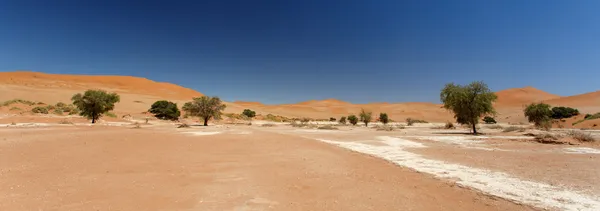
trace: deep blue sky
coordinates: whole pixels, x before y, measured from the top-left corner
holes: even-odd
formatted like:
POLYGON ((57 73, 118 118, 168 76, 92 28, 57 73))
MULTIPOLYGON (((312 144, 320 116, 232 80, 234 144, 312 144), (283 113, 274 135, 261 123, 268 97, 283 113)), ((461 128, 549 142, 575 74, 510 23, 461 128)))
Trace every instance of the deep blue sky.
POLYGON ((21 69, 52 73, 130 75, 179 84, 209 95, 217 95, 228 101, 239 100, 273 103, 291 103, 313 99, 335 98, 356 103, 376 102, 439 101, 439 90, 448 82, 465 83, 482 79, 494 90, 530 86, 561 95, 572 95, 598 90, 600 86, 600 1, 550 1, 546 0, 458 1, 345 0, 201 1, 47 1, 7 0, 0 2, 0 72, 21 69))

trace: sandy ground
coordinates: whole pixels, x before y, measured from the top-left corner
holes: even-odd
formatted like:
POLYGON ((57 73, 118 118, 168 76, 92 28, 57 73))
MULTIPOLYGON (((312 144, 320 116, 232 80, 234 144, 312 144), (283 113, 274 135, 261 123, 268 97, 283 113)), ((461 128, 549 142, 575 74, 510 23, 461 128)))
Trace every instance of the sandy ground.
POLYGON ((123 127, 91 126, 0 127, 0 210, 532 210, 532 208, 455 185, 452 181, 440 180, 407 168, 402 168, 380 159, 357 153, 291 133, 285 134, 261 127, 237 126, 217 126, 202 128, 175 129, 169 125, 151 125, 138 129, 123 127))

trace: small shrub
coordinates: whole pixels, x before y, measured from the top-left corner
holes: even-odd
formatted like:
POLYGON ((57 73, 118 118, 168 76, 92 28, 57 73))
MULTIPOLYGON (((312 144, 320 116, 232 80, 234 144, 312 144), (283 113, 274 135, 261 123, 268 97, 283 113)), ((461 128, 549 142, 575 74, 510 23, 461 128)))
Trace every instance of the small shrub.
POLYGON ((12 99, 14 100, 9 100, 2 103, 1 106, 8 106, 12 104, 23 104, 31 106, 36 104, 35 102, 21 99, 12 99))
POLYGON ((406 120, 408 126, 412 126, 415 123, 428 123, 427 121, 423 120, 408 118, 406 120))
POLYGON ((63 115, 64 111, 60 108, 56 108, 53 112, 54 114, 59 115, 63 115))
POLYGON ((23 109, 17 107, 13 107, 9 109, 11 110, 9 111, 19 111, 23 109))
POLYGON ((54 105, 48 105, 46 106, 47 110, 52 110, 56 108, 54 105))
POLYGON ((188 128, 191 126, 185 123, 183 123, 179 125, 178 124, 177 128, 188 128))
POLYGON ((587 119, 593 115, 589 114, 586 114, 584 117, 584 119, 587 119))
POLYGON ((577 140, 583 142, 594 142, 596 141, 594 137, 589 133, 585 133, 580 131, 574 130, 570 130, 568 133, 568 135, 577 140))
POLYGON ((299 121, 301 121, 301 123, 306 124, 310 122, 311 120, 308 118, 303 118, 299 121))
POLYGON ((68 105, 62 102, 59 102, 55 104, 55 107, 58 108, 62 108, 67 106, 68 105))
POLYGON ((596 113, 585 118, 586 120, 599 119, 600 117, 600 112, 598 113, 596 113))
POLYGON ((330 117, 329 121, 334 122, 337 120, 336 118, 332 117, 330 117))
POLYGON ((73 108, 69 111, 68 115, 78 115, 80 113, 79 109, 75 108, 73 108))
POLYGON ((389 125, 376 125, 375 127, 377 131, 393 131, 394 129, 394 127, 389 125))
POLYGON ((317 129, 328 130, 338 130, 338 128, 331 125, 325 125, 323 126, 317 127, 317 129))
POLYGON ((271 123, 267 124, 263 124, 260 126, 265 127, 274 127, 277 125, 273 124, 269 124, 271 123))
POLYGON ((400 129, 405 129, 405 125, 397 125, 397 128, 400 129))
POLYGON ((543 134, 538 134, 534 135, 535 138, 533 139, 537 142, 547 144, 565 144, 565 142, 557 141, 560 138, 550 133, 541 133, 543 134))
POLYGON ((135 100, 137 101, 132 101, 135 103, 143 103, 143 101, 135 100))
POLYGON ((358 118, 354 115, 349 115, 351 116, 347 116, 349 117, 347 118, 349 122, 353 125, 356 125, 358 122, 358 118))
POLYGON ((252 118, 256 116, 256 112, 249 109, 246 109, 241 113, 247 117, 252 118))
POLYGON ((522 127, 512 126, 506 128, 502 131, 505 132, 512 132, 516 131, 520 132, 524 132, 526 129, 522 127))
POLYGON ((483 121, 487 124, 495 124, 497 123, 495 119, 493 117, 487 116, 485 117, 484 117, 483 121))
POLYGON ((31 110, 33 113, 37 113, 48 114, 48 109, 45 107, 35 107, 31 110))
POLYGON ((380 113, 379 120, 381 122, 384 124, 386 124, 390 121, 389 120, 387 113, 380 113))
POLYGON ((111 112, 106 112, 105 115, 109 117, 116 118, 117 118, 117 115, 111 112))
POLYGON ((14 122, 11 122, 12 127, 13 126, 17 125, 16 122, 12 121, 14 122))
POLYGON ((347 124, 346 123, 346 117, 344 116, 340 118, 339 123, 343 125, 347 124))
POLYGON ((444 129, 455 129, 456 128, 452 122, 447 122, 444 127, 444 129))

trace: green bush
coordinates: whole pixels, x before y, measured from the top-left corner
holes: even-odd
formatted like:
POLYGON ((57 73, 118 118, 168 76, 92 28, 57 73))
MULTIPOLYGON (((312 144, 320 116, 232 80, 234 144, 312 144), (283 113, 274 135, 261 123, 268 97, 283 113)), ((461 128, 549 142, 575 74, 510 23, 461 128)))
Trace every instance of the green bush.
POLYGON ((168 120, 178 120, 180 115, 180 111, 177 106, 177 104, 169 101, 163 100, 159 100, 161 101, 157 101, 151 105, 151 108, 147 111, 150 113, 154 114, 155 117, 159 119, 168 120))
POLYGON ((529 105, 524 109, 524 114, 528 119, 528 121, 534 123, 536 127, 548 129, 551 124, 551 117, 553 113, 550 109, 550 105, 543 103, 533 103, 529 105))
POLYGON ((60 108, 66 107, 68 105, 62 102, 59 102, 55 104, 55 107, 60 108))
POLYGON ((12 99, 14 100, 9 100, 2 103, 1 105, 4 106, 8 106, 12 104, 23 104, 31 106, 36 104, 35 102, 21 99, 12 99))
POLYGON ((386 124, 390 121, 389 120, 387 113, 380 113, 379 120, 381 122, 384 124, 386 124))
POLYGON ((53 110, 53 113, 59 115, 63 115, 64 111, 60 108, 57 108, 53 110))
POLYGON ((340 118, 339 122, 340 124, 344 124, 345 126, 346 122, 346 117, 344 116, 340 118))
POLYGON ((579 115, 579 111, 576 109, 568 107, 554 107, 551 109, 552 113, 551 117, 554 119, 558 119, 569 118, 573 116, 579 115))
POLYGON ((339 129, 331 125, 323 125, 325 126, 321 126, 316 129, 329 130, 337 130, 339 129))
POLYGON ((252 118, 256 116, 256 112, 249 109, 246 109, 241 113, 247 117, 252 118))
POLYGON ((336 118, 332 117, 330 117, 329 121, 334 122, 337 120, 336 118))
POLYGON ((372 117, 372 112, 364 110, 365 109, 361 109, 361 112, 359 113, 360 119, 360 121, 364 123, 366 127, 368 127, 368 123, 371 121, 372 117))
POLYGON ((37 113, 48 114, 48 109, 45 107, 35 107, 31 110, 33 113, 37 113))
POLYGON ((585 118, 587 120, 598 119, 600 118, 600 112, 592 115, 587 116, 587 114, 585 118))
POLYGON ((354 115, 349 115, 351 116, 347 116, 349 117, 347 118, 349 122, 353 125, 356 125, 358 122, 358 118, 354 115))
POLYGON ((10 108, 10 111, 22 110, 22 109, 17 107, 14 107, 10 108))
POLYGON ((495 119, 493 117, 487 116, 485 117, 484 117, 483 121, 487 124, 495 124, 497 123, 495 119))

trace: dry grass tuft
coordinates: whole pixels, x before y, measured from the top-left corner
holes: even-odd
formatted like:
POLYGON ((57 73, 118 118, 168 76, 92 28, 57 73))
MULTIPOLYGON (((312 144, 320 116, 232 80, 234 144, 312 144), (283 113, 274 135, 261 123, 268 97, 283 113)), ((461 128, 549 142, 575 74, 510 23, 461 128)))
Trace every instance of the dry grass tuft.
POLYGON ((525 132, 526 130, 526 128, 522 127, 515 126, 511 126, 506 128, 502 131, 505 132, 512 132, 516 131, 521 132, 525 132))
POLYGON ((263 124, 260 126, 265 127, 274 127, 277 125, 273 124, 263 124))
POLYGON ((586 133, 581 131, 575 130, 570 130, 567 134, 573 138, 579 141, 584 142, 594 142, 598 141, 589 133, 586 133))
POLYGON ((191 126, 185 123, 183 123, 179 125, 178 124, 177 128, 190 128, 191 126))
POLYGON ((338 128, 331 125, 325 125, 323 126, 317 127, 317 129, 326 130, 338 130, 338 128))
POLYGON ((394 127, 389 125, 377 125, 373 128, 376 128, 377 131, 393 131, 394 129, 394 127))
POLYGON ((73 122, 72 122, 67 119, 62 119, 57 123, 62 124, 73 124, 73 122))
POLYGON ((501 127, 503 126, 497 125, 488 125, 490 126, 486 126, 486 128, 491 129, 500 129, 500 130, 505 128, 501 127))

